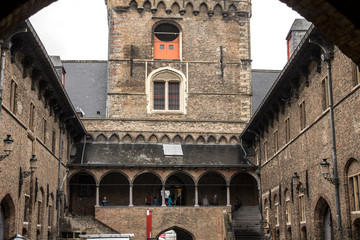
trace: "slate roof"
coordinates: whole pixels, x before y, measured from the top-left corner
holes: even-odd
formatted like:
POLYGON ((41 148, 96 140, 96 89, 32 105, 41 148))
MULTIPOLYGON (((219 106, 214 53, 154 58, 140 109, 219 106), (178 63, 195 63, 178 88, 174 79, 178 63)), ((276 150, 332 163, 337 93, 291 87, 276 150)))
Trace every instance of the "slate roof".
MULTIPOLYGON (((207 166, 212 167, 254 167, 245 157, 245 154, 240 146, 227 144, 222 145, 198 144, 181 144, 183 153, 183 157, 175 156, 164 156, 163 145, 162 143, 155 144, 145 143, 86 143, 82 165, 85 166, 107 166, 142 167, 140 166, 149 167, 169 167, 173 166, 194 167, 203 167, 207 166)), ((71 166, 81 165, 83 148, 84 144, 80 143, 76 145, 77 151, 75 156, 72 156, 71 166)))
POLYGON ((278 70, 257 70, 253 69, 252 72, 252 91, 253 105, 252 107, 253 113, 255 112, 269 90, 277 78, 279 74, 282 71, 278 70))
POLYGON ((89 118, 106 118, 107 79, 107 61, 79 61, 67 60, 62 62, 66 72, 65 83, 65 88, 68 93, 73 104, 76 109, 80 108, 85 113, 84 117, 89 118))
POLYGON ((304 31, 306 32, 310 27, 312 23, 307 21, 307 20, 302 18, 300 19, 295 19, 287 35, 286 39, 287 39, 292 31, 304 31))

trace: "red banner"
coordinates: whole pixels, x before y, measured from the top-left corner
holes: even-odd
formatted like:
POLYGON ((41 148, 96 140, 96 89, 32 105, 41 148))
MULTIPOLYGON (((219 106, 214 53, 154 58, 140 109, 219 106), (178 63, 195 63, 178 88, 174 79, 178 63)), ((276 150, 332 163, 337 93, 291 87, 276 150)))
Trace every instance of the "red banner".
POLYGON ((147 239, 153 238, 152 237, 152 212, 151 210, 147 210, 147 217, 146 215, 147 221, 147 239))

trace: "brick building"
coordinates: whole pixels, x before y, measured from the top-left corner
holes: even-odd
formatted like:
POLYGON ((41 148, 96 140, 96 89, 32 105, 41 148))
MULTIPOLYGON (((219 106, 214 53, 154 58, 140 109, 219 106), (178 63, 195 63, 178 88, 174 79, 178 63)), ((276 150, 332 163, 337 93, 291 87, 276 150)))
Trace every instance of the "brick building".
MULTIPOLYGON (((8 134, 13 141, 13 149, 8 156, 2 154, 0 158, 0 239, 9 239, 16 234, 21 234, 30 239, 54 239, 58 229, 58 216, 63 216, 65 196, 60 193, 64 188, 59 188, 66 173, 65 166, 69 160, 71 145, 85 134, 85 130, 76 113, 62 84, 62 80, 58 75, 49 57, 30 23, 26 22, 19 27, 16 32, 3 39, 1 46, 1 82, 2 94, 0 136, 5 139, 8 134), (36 166, 31 164, 36 162, 36 166)), ((5 150, 1 145, 1 151, 5 150)))
MULTIPOLYGON (((359 71, 355 64, 348 58, 321 33, 312 25, 305 33, 297 47, 293 49, 288 62, 253 116, 241 136, 249 156, 253 161, 257 160, 261 181, 261 201, 263 218, 268 222, 267 229, 274 239, 360 239, 359 210, 359 178, 360 170, 359 163, 360 155, 359 146, 360 142, 359 133, 359 100, 359 71), (332 169, 329 174, 322 174, 320 163, 327 164, 322 160, 326 158, 332 169), (339 195, 335 194, 338 186, 339 195)), ((290 32, 288 38, 295 32, 290 32)))

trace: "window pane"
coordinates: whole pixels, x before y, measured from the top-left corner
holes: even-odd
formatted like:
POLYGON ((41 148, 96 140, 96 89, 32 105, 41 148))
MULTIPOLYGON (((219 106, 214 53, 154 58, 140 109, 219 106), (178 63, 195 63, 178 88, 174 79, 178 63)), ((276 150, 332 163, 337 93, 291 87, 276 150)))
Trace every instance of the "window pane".
POLYGON ((169 50, 173 50, 174 48, 174 46, 173 45, 169 45, 169 50))
POLYGON ((165 108, 165 83, 161 82, 154 82, 154 109, 159 109, 164 110, 165 108))
POLYGON ((169 103, 169 110, 179 110, 179 83, 171 83, 170 81, 169 86, 169 95, 168 99, 169 103))
POLYGON ((165 45, 162 45, 161 43, 160 48, 161 49, 165 49, 165 45))

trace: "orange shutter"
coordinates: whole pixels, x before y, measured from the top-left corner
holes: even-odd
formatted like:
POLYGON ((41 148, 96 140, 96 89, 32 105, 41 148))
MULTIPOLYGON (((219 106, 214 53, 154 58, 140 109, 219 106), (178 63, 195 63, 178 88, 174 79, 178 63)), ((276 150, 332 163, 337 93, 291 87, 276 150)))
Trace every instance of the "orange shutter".
POLYGON ((155 35, 154 37, 154 59, 179 59, 179 37, 178 37, 174 40, 170 42, 167 42, 159 40, 155 35))

